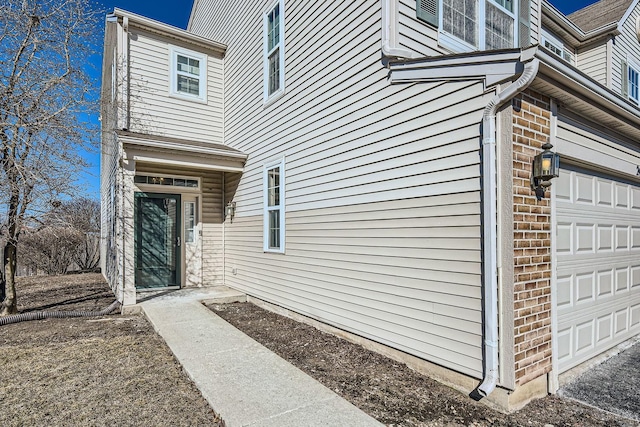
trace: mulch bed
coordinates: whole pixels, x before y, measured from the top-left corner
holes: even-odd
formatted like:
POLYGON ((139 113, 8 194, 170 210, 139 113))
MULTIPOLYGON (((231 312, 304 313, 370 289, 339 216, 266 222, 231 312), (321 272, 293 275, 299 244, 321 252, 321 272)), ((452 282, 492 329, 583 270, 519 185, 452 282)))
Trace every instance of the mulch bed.
POLYGON ((313 327, 263 309, 249 303, 211 304, 210 309, 236 327, 384 424, 390 426, 550 426, 636 426, 635 422, 567 399, 551 396, 533 402, 518 412, 506 415, 491 409, 448 387, 426 377, 393 360, 337 337, 320 331, 313 327))
MULTIPOLYGON (((0 426, 222 426, 223 424, 185 374, 167 347, 142 315, 121 316, 119 314, 95 318, 50 319, 0 326, 0 426)), ((17 289, 20 312, 43 310, 75 310, 98 311, 108 306, 115 298, 100 274, 87 274, 51 277, 20 278, 17 289)))

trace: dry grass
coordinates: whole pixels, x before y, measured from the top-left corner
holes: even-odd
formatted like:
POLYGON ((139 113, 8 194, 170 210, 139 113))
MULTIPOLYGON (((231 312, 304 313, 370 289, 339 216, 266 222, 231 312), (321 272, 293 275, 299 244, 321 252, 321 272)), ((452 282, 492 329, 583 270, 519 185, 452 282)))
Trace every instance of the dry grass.
MULTIPOLYGON (((0 326, 0 426, 7 426, 103 426, 221 426, 221 422, 177 363, 166 346, 142 316, 128 316, 113 315, 95 319, 52 319, 0 326)), ((19 281, 18 294, 21 312, 38 309, 67 310, 96 310, 106 307, 114 299, 100 275, 83 275, 28 279, 19 281)))

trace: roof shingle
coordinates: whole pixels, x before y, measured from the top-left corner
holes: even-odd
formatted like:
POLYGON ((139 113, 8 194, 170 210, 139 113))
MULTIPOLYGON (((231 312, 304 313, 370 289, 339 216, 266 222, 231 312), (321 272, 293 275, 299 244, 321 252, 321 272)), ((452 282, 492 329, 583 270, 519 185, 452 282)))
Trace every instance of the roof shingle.
POLYGON ((634 0, 601 0, 566 16, 570 20, 582 30, 586 32, 599 28, 607 24, 620 21, 631 4, 634 0))

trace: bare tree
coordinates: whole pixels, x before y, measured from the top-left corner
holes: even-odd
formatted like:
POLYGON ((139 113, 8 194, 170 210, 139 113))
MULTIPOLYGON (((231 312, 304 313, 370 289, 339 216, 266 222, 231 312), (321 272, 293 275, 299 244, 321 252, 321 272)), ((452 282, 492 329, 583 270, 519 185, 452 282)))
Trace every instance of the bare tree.
POLYGON ((70 227, 66 227, 49 225, 41 227, 37 229, 27 229, 23 230, 19 248, 20 264, 32 268, 36 271, 42 271, 49 275, 59 275, 67 273, 73 264, 76 252, 83 243, 83 235, 76 230, 70 227))
POLYGON ((0 316, 17 312, 15 281, 18 242, 26 220, 36 212, 45 212, 60 194, 69 193, 75 177, 85 164, 78 151, 83 145, 92 144, 97 134, 97 126, 91 124, 89 117, 98 107, 98 83, 90 78, 88 66, 98 40, 100 25, 100 12, 92 8, 88 0, 0 0, 0 204, 4 209, 4 280, 0 286, 0 294, 4 294, 0 316))
POLYGON ((100 247, 99 249, 100 227, 100 203, 96 200, 82 197, 66 201, 61 203, 60 207, 54 211, 60 226, 74 230, 76 234, 77 243, 72 254, 72 260, 80 270, 86 271, 95 269, 99 265, 100 247))

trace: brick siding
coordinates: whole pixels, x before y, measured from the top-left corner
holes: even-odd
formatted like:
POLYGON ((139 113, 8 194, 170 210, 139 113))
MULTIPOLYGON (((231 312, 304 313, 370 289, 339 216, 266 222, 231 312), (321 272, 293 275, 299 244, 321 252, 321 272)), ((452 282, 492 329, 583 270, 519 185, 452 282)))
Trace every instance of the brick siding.
POLYGON ((550 98, 530 90, 527 90, 513 100, 513 195, 514 267, 514 298, 515 372, 517 385, 522 385, 538 377, 551 371, 551 237, 550 231, 551 225, 550 191, 546 191, 545 198, 538 202, 530 185, 531 164, 534 156, 540 152, 543 144, 549 141, 550 131, 550 98))

